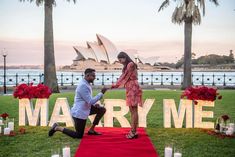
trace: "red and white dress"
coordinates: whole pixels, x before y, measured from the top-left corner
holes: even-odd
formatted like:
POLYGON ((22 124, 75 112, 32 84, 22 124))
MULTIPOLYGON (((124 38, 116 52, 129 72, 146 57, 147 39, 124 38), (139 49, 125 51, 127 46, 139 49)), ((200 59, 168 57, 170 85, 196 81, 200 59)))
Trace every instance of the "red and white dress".
POLYGON ((126 70, 125 70, 115 84, 112 85, 112 88, 125 87, 126 89, 126 105, 129 106, 137 106, 137 105, 141 106, 143 105, 142 98, 142 90, 139 85, 138 82, 138 78, 137 69, 134 63, 133 62, 129 62, 131 63, 128 63, 126 70))

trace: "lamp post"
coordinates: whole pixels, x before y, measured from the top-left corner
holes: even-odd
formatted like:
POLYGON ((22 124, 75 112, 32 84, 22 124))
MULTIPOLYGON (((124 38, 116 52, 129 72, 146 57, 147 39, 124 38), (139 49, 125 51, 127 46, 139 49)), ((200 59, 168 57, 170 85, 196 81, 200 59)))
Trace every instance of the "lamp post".
POLYGON ((4 82, 3 86, 4 90, 4 94, 6 94, 6 62, 7 50, 6 52, 5 47, 2 51, 2 55, 4 58, 4 82))

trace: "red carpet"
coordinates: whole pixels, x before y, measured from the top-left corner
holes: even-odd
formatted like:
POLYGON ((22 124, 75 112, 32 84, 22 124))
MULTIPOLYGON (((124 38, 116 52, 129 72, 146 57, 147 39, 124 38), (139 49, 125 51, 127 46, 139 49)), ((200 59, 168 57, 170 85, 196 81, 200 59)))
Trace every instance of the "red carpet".
POLYGON ((98 136, 90 135, 85 134, 76 152, 75 157, 158 157, 157 153, 149 138, 144 129, 144 128, 138 128, 139 138, 130 140, 125 138, 125 134, 131 129, 129 128, 96 128, 96 131, 102 132, 102 135, 98 136))

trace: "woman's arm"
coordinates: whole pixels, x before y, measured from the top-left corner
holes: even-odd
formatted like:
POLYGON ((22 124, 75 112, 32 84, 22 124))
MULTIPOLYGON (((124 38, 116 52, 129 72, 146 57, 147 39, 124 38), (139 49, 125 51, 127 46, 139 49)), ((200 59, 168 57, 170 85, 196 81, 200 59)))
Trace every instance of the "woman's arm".
POLYGON ((117 88, 121 86, 124 86, 129 79, 131 75, 135 68, 135 64, 132 62, 130 62, 127 66, 127 68, 123 74, 122 72, 122 74, 117 81, 115 85, 114 83, 111 88, 117 88))

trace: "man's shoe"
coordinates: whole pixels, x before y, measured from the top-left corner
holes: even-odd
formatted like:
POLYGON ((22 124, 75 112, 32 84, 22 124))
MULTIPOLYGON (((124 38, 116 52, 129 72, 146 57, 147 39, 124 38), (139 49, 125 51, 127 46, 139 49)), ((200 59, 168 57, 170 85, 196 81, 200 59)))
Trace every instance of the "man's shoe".
POLYGON ((88 133, 88 135, 102 135, 102 133, 94 131, 93 129, 93 131, 89 130, 88 133))
POLYGON ((48 133, 48 136, 54 136, 52 135, 56 132, 55 128, 59 125, 56 123, 54 123, 48 133))

